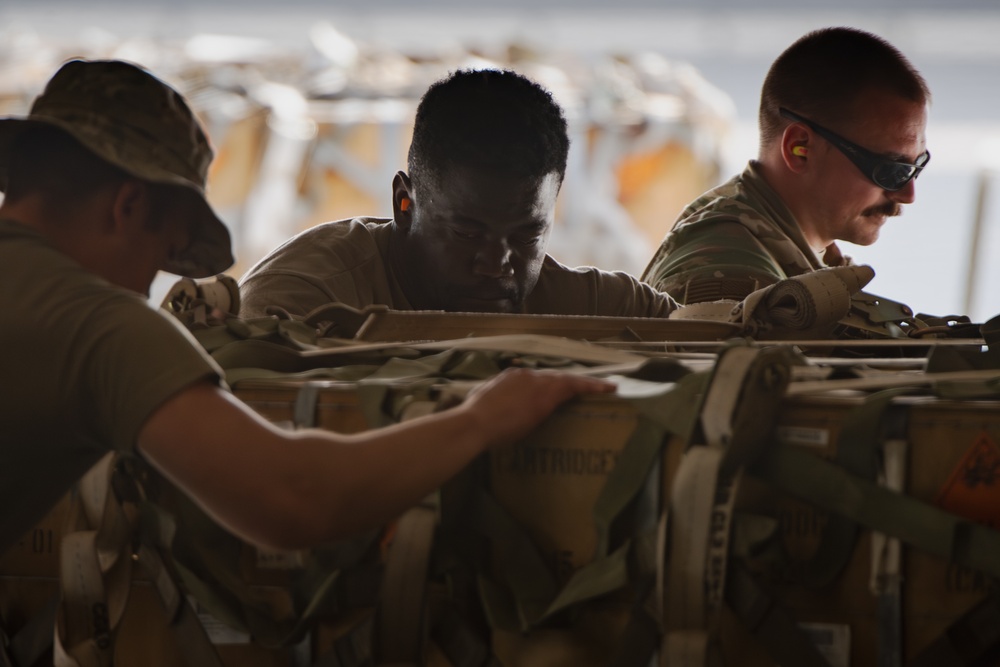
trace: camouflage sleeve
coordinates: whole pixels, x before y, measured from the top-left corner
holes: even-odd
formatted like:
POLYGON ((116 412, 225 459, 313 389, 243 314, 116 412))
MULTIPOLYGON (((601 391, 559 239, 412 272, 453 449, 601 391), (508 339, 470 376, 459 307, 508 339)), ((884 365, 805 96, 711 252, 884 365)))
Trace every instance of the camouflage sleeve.
POLYGON ((704 222, 694 225, 682 225, 667 236, 643 274, 642 280, 662 291, 669 293, 680 303, 685 304, 726 299, 740 300, 754 290, 774 283, 787 277, 773 257, 745 226, 737 222, 723 220, 716 222, 704 222))

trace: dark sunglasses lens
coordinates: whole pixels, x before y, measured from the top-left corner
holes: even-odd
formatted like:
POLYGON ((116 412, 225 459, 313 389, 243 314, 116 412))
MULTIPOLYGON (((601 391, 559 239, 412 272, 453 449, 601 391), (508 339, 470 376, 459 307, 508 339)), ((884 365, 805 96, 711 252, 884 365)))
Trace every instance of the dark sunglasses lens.
POLYGON ((917 166, 891 162, 884 162, 877 165, 874 169, 872 175, 872 180, 881 187, 887 190, 893 191, 898 190, 905 186, 915 175, 918 171, 917 166))

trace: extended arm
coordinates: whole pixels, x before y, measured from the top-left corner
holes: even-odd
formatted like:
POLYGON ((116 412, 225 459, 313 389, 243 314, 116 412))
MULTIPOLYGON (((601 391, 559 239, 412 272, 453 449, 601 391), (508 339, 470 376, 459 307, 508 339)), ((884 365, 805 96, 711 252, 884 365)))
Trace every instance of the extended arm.
POLYGON ((171 398, 153 413, 140 432, 139 449, 157 469, 191 496, 217 521, 245 539, 271 547, 298 548, 328 542, 385 522, 432 491, 485 450, 517 440, 532 430, 560 404, 580 393, 612 391, 613 385, 599 380, 556 373, 517 370, 505 372, 471 394, 462 405, 440 413, 382 429, 351 435, 317 431, 285 432, 269 424, 235 398, 207 382, 190 387, 171 398))

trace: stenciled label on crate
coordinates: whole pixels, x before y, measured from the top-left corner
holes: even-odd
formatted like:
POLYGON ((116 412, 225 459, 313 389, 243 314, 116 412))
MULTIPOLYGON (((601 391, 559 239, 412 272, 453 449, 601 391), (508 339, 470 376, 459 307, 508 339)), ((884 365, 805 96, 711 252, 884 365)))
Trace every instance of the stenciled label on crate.
POLYGON ((976 439, 973 444, 965 453, 939 492, 935 500, 940 507, 952 513, 994 528, 1000 527, 1000 449, 984 431, 976 439))
POLYGON ((536 446, 526 447, 522 446, 494 453, 493 457, 495 469, 503 473, 521 475, 556 475, 561 476, 588 475, 607 476, 614 468, 620 454, 620 450, 608 449, 594 449, 536 446))
POLYGON ((636 425, 637 413, 627 405, 610 402, 606 404, 577 406, 556 414, 526 440, 514 447, 491 452, 489 489, 498 502, 525 531, 544 555, 551 560, 560 574, 567 574, 587 564, 593 557, 597 536, 592 511, 609 475, 614 471, 636 425))

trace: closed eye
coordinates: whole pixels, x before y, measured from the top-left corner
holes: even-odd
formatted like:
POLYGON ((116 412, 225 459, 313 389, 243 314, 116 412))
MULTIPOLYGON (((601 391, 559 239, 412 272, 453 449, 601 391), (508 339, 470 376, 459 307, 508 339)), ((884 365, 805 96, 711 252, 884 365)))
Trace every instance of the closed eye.
POLYGON ((480 238, 480 232, 471 230, 453 228, 452 233, 457 237, 461 239, 468 240, 474 240, 480 238))

